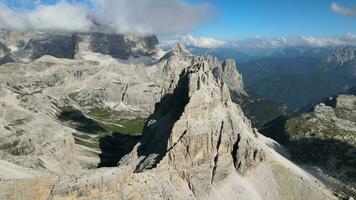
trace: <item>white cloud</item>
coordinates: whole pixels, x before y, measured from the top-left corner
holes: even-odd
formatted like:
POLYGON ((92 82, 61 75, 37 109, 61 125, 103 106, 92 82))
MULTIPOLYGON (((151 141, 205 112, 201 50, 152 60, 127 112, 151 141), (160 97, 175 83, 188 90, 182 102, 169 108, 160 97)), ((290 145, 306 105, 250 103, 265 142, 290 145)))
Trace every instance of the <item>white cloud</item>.
POLYGON ((50 5, 38 4, 34 9, 24 10, 13 10, 0 2, 0 28, 4 28, 20 30, 60 31, 75 32, 81 32, 96 31, 116 33, 153 34, 157 34, 162 35, 179 33, 191 30, 213 17, 215 12, 214 8, 209 4, 189 4, 182 0, 88 0, 96 8, 89 8, 85 5, 77 3, 69 3, 63 0, 54 5, 50 5))
POLYGON ((225 44, 225 42, 223 41, 217 40, 213 38, 205 37, 198 37, 196 38, 190 35, 185 35, 184 37, 183 35, 181 39, 183 43, 184 44, 188 46, 193 46, 205 48, 213 48, 221 46, 225 44))
POLYGON ((263 48, 268 49, 288 47, 295 46, 308 46, 315 47, 336 46, 349 45, 356 46, 356 35, 349 33, 344 36, 336 37, 320 37, 310 36, 290 37, 268 38, 259 37, 242 40, 236 41, 231 43, 227 43, 237 48, 242 49, 246 49, 263 48))
POLYGON ((69 4, 62 1, 57 4, 48 6, 46 5, 38 5, 35 9, 31 10, 13 10, 0 3, 0 28, 4 28, 18 30, 22 31, 26 30, 53 31, 62 31, 69 32, 73 31, 80 32, 86 32, 90 30, 93 24, 87 17, 87 9, 83 5, 75 4, 69 4))
POLYGON ((162 46, 171 46, 176 43, 178 43, 182 44, 186 46, 193 46, 203 48, 214 48, 219 47, 225 45, 225 41, 218 40, 213 38, 205 37, 194 37, 191 35, 184 35, 180 36, 176 36, 172 38, 162 40, 161 43, 162 46))
POLYGON ((351 16, 356 16, 356 7, 349 8, 347 7, 341 6, 336 3, 332 3, 331 5, 331 9, 335 12, 341 14, 351 16))
POLYGON ((194 37, 190 35, 185 35, 175 36, 167 38, 161 38, 161 46, 165 48, 171 47, 173 44, 178 43, 182 44, 186 46, 192 46, 204 48, 211 48, 222 47, 233 48, 241 50, 263 50, 274 49, 297 46, 319 47, 334 46, 356 46, 356 35, 349 33, 345 35, 337 37, 323 37, 309 36, 289 37, 285 37, 269 38, 259 37, 244 39, 233 41, 225 41, 217 40, 213 38, 201 37, 194 37))

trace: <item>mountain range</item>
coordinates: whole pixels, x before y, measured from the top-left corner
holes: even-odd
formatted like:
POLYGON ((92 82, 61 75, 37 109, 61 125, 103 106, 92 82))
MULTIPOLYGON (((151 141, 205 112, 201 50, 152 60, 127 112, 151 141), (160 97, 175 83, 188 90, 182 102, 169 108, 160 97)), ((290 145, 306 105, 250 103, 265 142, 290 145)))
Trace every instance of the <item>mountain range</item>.
POLYGON ((249 56, 241 51, 217 48, 198 52, 192 48, 197 55, 203 54, 202 52, 222 58, 226 56, 231 56, 238 62, 237 67, 243 76, 248 93, 265 100, 287 105, 290 110, 297 110, 313 102, 316 102, 327 97, 338 93, 342 93, 355 86, 355 48, 351 46, 314 47, 302 46, 295 46, 271 50, 269 54, 257 54, 254 56, 249 56), (224 53, 229 52, 230 54, 224 53))
MULTIPOLYGON (((279 104, 254 97, 245 88, 243 77, 238 70, 233 59, 222 61, 212 56, 195 56, 178 44, 166 53, 161 50, 156 36, 111 35, 105 34, 63 34, 28 32, 18 32, 2 30, 0 36, 1 47, 0 88, 0 199, 197 199, 335 199, 352 197, 353 193, 343 190, 320 177, 313 165, 299 164, 290 161, 299 155, 260 133, 253 124, 264 124, 252 117, 268 121, 285 112, 285 107, 279 104)), ((349 66, 353 60, 336 54, 333 58, 342 66, 349 66)), ((346 105, 353 101, 353 97, 347 97, 346 105)), ((348 180, 339 179, 349 187, 348 180)), ((329 67, 319 69, 328 73, 329 67)), ((334 61, 326 60, 325 67, 334 61)))

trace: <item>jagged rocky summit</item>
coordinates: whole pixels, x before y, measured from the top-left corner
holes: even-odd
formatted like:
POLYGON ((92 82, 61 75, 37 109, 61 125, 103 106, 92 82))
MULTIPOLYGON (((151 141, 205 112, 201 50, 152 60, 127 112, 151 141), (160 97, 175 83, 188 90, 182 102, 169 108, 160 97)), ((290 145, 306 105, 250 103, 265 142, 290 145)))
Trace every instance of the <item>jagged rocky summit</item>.
MULTIPOLYGON (((214 57, 194 57, 181 46, 177 45, 163 56, 151 55, 160 53, 150 47, 155 41, 148 40, 131 43, 134 37, 128 37, 124 41, 131 40, 126 46, 121 42, 119 47, 110 47, 112 39, 108 35, 101 38, 82 36, 83 45, 79 49, 76 59, 58 58, 46 55, 34 60, 29 57, 43 48, 47 55, 49 47, 31 45, 30 50, 17 49, 9 44, 15 44, 19 39, 32 34, 37 38, 39 33, 12 33, 5 43, 4 52, 19 52, 11 55, 14 60, 0 66, 0 142, 0 199, 335 199, 332 193, 320 182, 311 175, 288 160, 288 153, 277 143, 261 135, 251 127, 251 123, 244 115, 240 107, 231 100, 230 91, 235 91, 245 95, 242 79, 233 62, 229 60, 222 64, 214 57), (86 123, 91 122, 108 127, 114 125, 121 128, 118 119, 149 116, 144 126, 142 137, 129 153, 119 160, 116 167, 93 169, 87 166, 93 166, 98 161, 92 157, 100 152, 91 140, 98 135, 92 135, 75 123, 63 123, 59 117, 62 112, 72 113, 73 109, 81 113, 86 123), (123 48, 130 52, 135 52, 136 47, 141 50, 126 59, 116 58, 109 52, 121 52, 123 48), (99 52, 93 50, 90 43, 103 46, 99 52), (82 143, 94 146, 90 148, 82 143)), ((51 37, 44 44, 56 44, 51 37)))
POLYGON ((269 145, 278 147, 277 143, 265 138, 252 128, 239 107, 231 101, 228 88, 224 83, 217 81, 207 67, 206 63, 199 63, 186 69, 182 72, 177 86, 172 94, 166 96, 156 105, 156 109, 147 122, 142 138, 131 153, 120 160, 118 168, 94 170, 77 178, 63 179, 57 183, 51 195, 52 199, 167 199, 291 199, 333 199, 332 195, 317 181, 310 175, 274 151, 269 145))

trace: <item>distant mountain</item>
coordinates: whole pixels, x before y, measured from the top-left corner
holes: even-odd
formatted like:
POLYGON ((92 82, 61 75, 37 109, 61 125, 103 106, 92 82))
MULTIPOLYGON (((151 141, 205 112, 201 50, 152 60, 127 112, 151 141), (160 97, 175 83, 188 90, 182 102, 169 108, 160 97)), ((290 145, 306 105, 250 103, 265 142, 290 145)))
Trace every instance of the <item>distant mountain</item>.
POLYGON ((241 63, 237 66, 240 72, 243 74, 246 84, 249 85, 267 78, 279 75, 302 74, 308 74, 316 70, 320 62, 320 59, 307 57, 279 58, 276 57, 272 58, 267 58, 245 62, 241 63))
POLYGON ((294 57, 305 57, 320 58, 324 57, 331 52, 341 47, 329 46, 331 47, 320 47, 300 46, 293 46, 291 47, 287 47, 280 49, 276 50, 275 52, 270 55, 270 57, 277 57, 281 58, 294 57))
POLYGON ((312 58, 321 59, 333 52, 339 49, 343 48, 343 46, 329 46, 323 47, 301 46, 295 46, 276 48, 256 48, 246 49, 237 47, 229 46, 223 46, 215 48, 205 48, 193 46, 187 46, 187 48, 192 54, 200 56, 203 55, 210 55, 218 57, 221 61, 230 58, 235 58, 236 62, 241 63, 260 59, 273 58, 297 58, 301 57, 306 58, 312 58))
POLYGON ((9 52, 16 60, 0 65, 0 199, 133 199, 137 200, 150 199, 194 200, 205 199, 335 199, 331 189, 324 187, 318 179, 311 176, 304 170, 288 160, 288 154, 278 143, 263 136, 253 127, 239 106, 232 101, 231 92, 238 96, 247 96, 243 86, 242 76, 238 73, 234 60, 227 60, 222 63, 215 58, 193 56, 178 44, 164 55, 157 59, 155 52, 157 46, 154 39, 126 35, 84 34, 75 37, 34 33, 28 38, 13 33, 3 40, 2 55, 7 56, 9 52), (155 61, 150 63, 142 62, 148 57, 155 61), (98 164, 102 169, 95 169, 98 164))
POLYGON ((255 59, 259 58, 259 56, 254 56, 239 50, 235 48, 228 47, 208 48, 204 48, 192 46, 187 46, 187 49, 194 55, 200 56, 204 56, 209 55, 217 57, 220 60, 224 60, 232 58, 233 60, 234 58, 237 63, 246 62, 255 59))
POLYGON ((346 48, 341 48, 329 53, 325 58, 323 63, 330 67, 330 65, 333 66, 342 65, 347 62, 349 62, 355 60, 356 56, 356 48, 354 47, 344 47, 346 48))
POLYGON ((258 61, 241 64, 240 69, 246 81, 247 89, 252 93, 262 98, 285 104, 292 109, 298 109, 311 103, 332 95, 338 93, 344 93, 349 89, 356 86, 356 65, 355 52, 354 48, 349 47, 345 47, 332 52, 319 62, 315 59, 311 58, 290 58, 268 59, 263 61, 258 61))
POLYGON ((244 112, 245 115, 250 119, 253 126, 253 127, 258 128, 258 129, 263 127, 266 123, 280 117, 288 116, 290 113, 286 105, 276 103, 272 101, 266 100, 252 96, 253 95, 247 96, 242 96, 242 97, 238 94, 232 91, 231 94, 232 101, 236 103, 241 107, 244 112))

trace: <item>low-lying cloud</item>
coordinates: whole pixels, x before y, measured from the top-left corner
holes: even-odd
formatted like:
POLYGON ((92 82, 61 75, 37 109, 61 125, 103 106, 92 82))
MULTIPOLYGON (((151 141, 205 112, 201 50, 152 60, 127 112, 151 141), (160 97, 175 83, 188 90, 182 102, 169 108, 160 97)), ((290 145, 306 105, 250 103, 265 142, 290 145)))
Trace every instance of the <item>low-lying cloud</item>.
POLYGON ((267 38, 259 37, 253 38, 231 42, 233 46, 241 48, 279 48, 295 46, 307 46, 314 47, 337 46, 342 46, 349 45, 356 46, 356 35, 350 33, 343 36, 335 37, 322 37, 310 36, 288 37, 267 38))
POLYGON ((203 48, 214 48, 222 46, 225 44, 225 41, 218 40, 213 38, 205 37, 195 37, 191 35, 187 34, 189 35, 185 35, 172 37, 168 39, 163 39, 161 42, 163 47, 164 46, 171 46, 176 43, 178 43, 182 44, 186 46, 191 46, 203 48))
POLYGON ((76 2, 72 3, 62 0, 53 5, 49 5, 38 3, 32 9, 16 9, 10 8, 0 0, 0 28, 4 28, 25 31, 31 30, 40 31, 88 32, 127 33, 139 34, 141 35, 152 34, 165 35, 185 32, 193 29, 215 16, 215 11, 214 7, 207 3, 193 4, 186 3, 184 0, 89 0, 90 5, 76 2))
POLYGON ((356 7, 350 7, 352 8, 342 6, 336 3, 332 3, 331 6, 331 10, 332 10, 337 13, 344 15, 352 16, 356 16, 356 7))
POLYGON ((213 38, 198 37, 194 37, 190 35, 176 36, 173 38, 165 39, 163 38, 161 42, 162 46, 165 47, 170 46, 175 43, 180 43, 186 46, 192 46, 204 48, 215 48, 220 47, 233 48, 242 50, 253 49, 275 49, 288 47, 299 46, 319 47, 334 46, 356 46, 356 35, 350 33, 343 36, 335 37, 321 37, 311 36, 289 37, 282 37, 270 38, 258 37, 233 41, 225 41, 217 40, 213 38))

